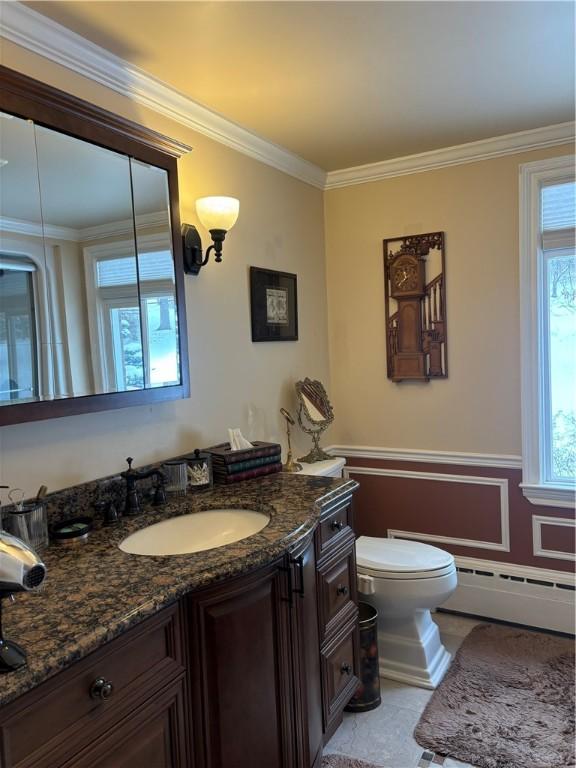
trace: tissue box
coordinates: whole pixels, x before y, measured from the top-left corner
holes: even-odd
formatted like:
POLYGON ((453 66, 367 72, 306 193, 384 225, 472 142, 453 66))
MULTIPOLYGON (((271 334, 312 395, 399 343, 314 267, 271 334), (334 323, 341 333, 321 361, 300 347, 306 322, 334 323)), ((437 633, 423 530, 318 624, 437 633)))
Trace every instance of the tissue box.
POLYGON ((229 443, 225 443, 205 449, 212 456, 213 476, 216 483, 228 484, 278 472, 282 470, 281 457, 281 444, 255 441, 252 448, 232 451, 229 443))

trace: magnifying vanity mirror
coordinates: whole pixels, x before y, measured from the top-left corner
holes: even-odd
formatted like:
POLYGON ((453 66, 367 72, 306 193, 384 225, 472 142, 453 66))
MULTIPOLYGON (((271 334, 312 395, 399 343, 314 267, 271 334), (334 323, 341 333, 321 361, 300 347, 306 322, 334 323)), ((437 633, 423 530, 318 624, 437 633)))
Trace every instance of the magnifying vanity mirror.
POLYGON ((323 385, 318 381, 307 378, 295 384, 298 400, 298 422, 305 433, 311 435, 313 442, 313 448, 307 455, 298 459, 298 461, 309 463, 331 459, 332 457, 320 448, 319 442, 322 432, 326 430, 334 420, 333 410, 323 385))
POLYGON ((184 397, 189 395, 176 158, 189 148, 0 66, 0 416, 0 425, 184 397))

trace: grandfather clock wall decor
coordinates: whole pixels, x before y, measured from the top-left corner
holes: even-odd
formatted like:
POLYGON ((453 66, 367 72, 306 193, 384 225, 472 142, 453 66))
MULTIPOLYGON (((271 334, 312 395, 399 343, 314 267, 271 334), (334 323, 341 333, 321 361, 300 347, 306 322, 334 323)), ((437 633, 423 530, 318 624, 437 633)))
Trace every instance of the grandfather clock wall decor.
POLYGON ((447 377, 445 267, 444 232, 437 232, 384 239, 385 304, 387 336, 387 363, 388 377, 394 381, 412 380, 427 381, 431 379, 447 377))

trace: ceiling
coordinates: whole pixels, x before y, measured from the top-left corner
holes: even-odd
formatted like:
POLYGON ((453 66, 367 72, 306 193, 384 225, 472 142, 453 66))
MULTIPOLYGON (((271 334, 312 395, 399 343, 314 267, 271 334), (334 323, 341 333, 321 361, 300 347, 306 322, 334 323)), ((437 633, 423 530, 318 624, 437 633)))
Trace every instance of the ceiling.
POLYGON ((574 3, 561 1, 463 2, 173 2, 166 0, 155 2, 71 2, 31 1, 27 5, 129 61, 207 107, 328 171, 380 161, 574 119, 574 3))

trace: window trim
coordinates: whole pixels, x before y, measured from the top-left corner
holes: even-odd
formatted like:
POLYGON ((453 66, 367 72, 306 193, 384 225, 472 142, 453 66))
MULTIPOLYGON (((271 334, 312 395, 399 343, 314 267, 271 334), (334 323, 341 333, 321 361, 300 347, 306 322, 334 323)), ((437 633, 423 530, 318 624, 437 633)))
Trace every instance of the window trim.
POLYGON ((568 155, 520 165, 520 217, 519 221, 521 362, 521 403, 523 479, 521 485, 524 496, 533 504, 568 508, 574 508, 575 492, 572 484, 545 482, 544 440, 546 435, 542 402, 545 389, 543 359, 545 320, 543 312, 543 281, 544 253, 542 245, 540 194, 543 185, 575 181, 574 156, 568 155))
MULTIPOLYGON (((108 393, 118 390, 118 375, 113 353, 113 337, 109 313, 112 308, 132 306, 139 307, 140 315, 141 340, 144 369, 144 387, 140 389, 121 391, 138 391, 160 389, 166 386, 178 386, 170 384, 156 385, 146 384, 150 376, 150 355, 148 345, 147 319, 143 313, 144 302, 146 298, 166 295, 175 297, 175 279, 142 280, 137 285, 137 295, 130 290, 131 286, 121 285, 98 288, 97 266, 99 261, 125 257, 138 258, 141 254, 162 250, 172 253, 172 244, 164 232, 149 234, 138 233, 138 250, 134 251, 134 241, 125 239, 83 247, 90 344, 92 352, 92 371, 96 388, 99 393, 108 393)), ((177 341, 180 337, 180 327, 176 316, 177 341)), ((178 340, 177 347, 177 355, 181 360, 181 353, 178 340)))

